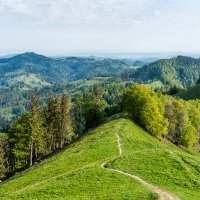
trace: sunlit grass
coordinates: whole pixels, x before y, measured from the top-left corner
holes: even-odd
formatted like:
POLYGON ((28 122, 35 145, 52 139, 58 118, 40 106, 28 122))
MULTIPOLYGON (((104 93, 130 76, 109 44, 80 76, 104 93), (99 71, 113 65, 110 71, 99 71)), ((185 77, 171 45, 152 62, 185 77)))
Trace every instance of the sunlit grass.
POLYGON ((114 173, 100 167, 105 160, 109 160, 118 155, 118 149, 117 149, 115 133, 118 127, 118 121, 114 121, 101 126, 93 131, 92 131, 86 136, 69 147, 64 151, 48 160, 47 160, 36 166, 29 169, 21 174, 19 174, 1 185, 0 186, 0 199, 5 200, 19 199, 34 200, 38 199, 42 200, 57 199, 65 199, 69 200, 78 199, 88 200, 95 199, 137 199, 154 199, 152 193, 140 184, 122 175, 114 173))

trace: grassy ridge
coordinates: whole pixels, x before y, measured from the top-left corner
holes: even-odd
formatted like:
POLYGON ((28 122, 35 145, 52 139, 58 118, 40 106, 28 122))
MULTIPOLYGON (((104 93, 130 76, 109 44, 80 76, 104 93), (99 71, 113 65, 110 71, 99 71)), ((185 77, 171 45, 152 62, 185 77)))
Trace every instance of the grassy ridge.
POLYGON ((96 129, 76 143, 72 145, 63 152, 50 159, 45 161, 21 174, 19 174, 8 181, 0 185, 0 199, 5 200, 21 199, 32 200, 41 199, 39 200, 60 199, 81 199, 85 200, 96 199, 135 199, 153 199, 152 193, 145 188, 140 184, 122 175, 113 173, 101 168, 100 166, 103 161, 112 159, 118 155, 118 151, 116 143, 115 133, 118 127, 118 121, 113 121, 102 126, 96 129))
POLYGON ((200 200, 200 158, 199 154, 192 154, 180 149, 169 143, 164 144, 148 134, 134 123, 126 119, 118 119, 105 124, 96 129, 61 153, 45 161, 21 174, 19 174, 6 182, 0 185, 0 200, 19 200, 23 199, 30 200, 56 200, 89 200, 93 199, 118 200, 122 199, 127 200, 131 199, 138 200, 149 200, 154 199, 153 194, 142 185, 129 178, 111 171, 104 169, 100 167, 103 162, 118 157, 118 151, 115 132, 118 131, 121 139, 122 147, 122 157, 110 163, 111 167, 142 177, 147 181, 177 195, 184 200, 200 200))
POLYGON ((113 167, 124 171, 130 173, 135 174, 142 177, 147 181, 162 188, 174 193, 182 199, 188 200, 189 199, 196 200, 200 200, 200 155, 188 153, 182 150, 171 144, 165 144, 161 143, 156 139, 152 137, 136 125, 126 120, 122 120, 118 123, 121 123, 121 127, 120 134, 122 142, 123 154, 122 160, 121 158, 112 163, 113 167))

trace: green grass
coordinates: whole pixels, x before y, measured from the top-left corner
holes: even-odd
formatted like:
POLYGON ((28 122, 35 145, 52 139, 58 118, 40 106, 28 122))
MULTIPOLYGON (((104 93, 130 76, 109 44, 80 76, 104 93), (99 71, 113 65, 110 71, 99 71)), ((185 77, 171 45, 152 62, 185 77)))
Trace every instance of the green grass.
POLYGON ((109 166, 141 177, 148 182, 160 187, 178 196, 184 200, 200 200, 200 155, 183 150, 169 143, 163 143, 151 136, 131 121, 126 119, 118 119, 107 123, 90 132, 90 133, 69 147, 61 153, 31 168, 0 185, 0 200, 47 200, 91 200, 95 199, 112 200, 151 200, 157 198, 149 190, 139 183, 128 177, 106 169, 101 168, 101 164, 105 161, 110 161, 109 166), (116 131, 120 135, 122 146, 122 157, 118 158, 118 151, 116 137, 116 131))
POLYGON ((6 182, 0 185, 0 199, 3 200, 24 199, 29 200, 29 199, 34 200, 40 199, 41 200, 60 199, 73 200, 110 199, 125 199, 150 199, 154 199, 151 192, 139 183, 135 182, 131 179, 107 170, 100 167, 104 161, 112 159, 118 155, 115 133, 118 126, 118 121, 112 121, 96 129, 61 153, 43 162, 37 166, 33 167, 22 173, 17 175, 6 182))
POLYGON ((189 200, 200 200, 200 155, 193 153, 189 153, 169 143, 164 144, 152 137, 136 125, 126 120, 122 120, 119 122, 121 125, 120 133, 123 152, 123 156, 112 163, 113 168, 117 168, 126 172, 134 174, 144 178, 147 181, 177 195, 182 199, 189 200))

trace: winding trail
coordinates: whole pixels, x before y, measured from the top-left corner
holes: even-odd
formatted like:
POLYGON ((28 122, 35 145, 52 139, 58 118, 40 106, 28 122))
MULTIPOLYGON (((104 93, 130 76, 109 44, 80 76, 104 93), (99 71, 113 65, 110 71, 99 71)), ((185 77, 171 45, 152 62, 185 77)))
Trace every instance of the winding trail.
MULTIPOLYGON (((109 160, 101 164, 101 167, 104 169, 106 169, 123 175, 131 178, 141 183, 142 184, 154 193, 158 194, 159 200, 181 200, 180 198, 166 191, 162 190, 162 189, 147 182, 142 178, 138 176, 127 173, 120 170, 114 169, 115 168, 110 168, 106 167, 107 164, 113 160, 109 160)), ((123 157, 122 156, 122 150, 121 146, 122 146, 121 140, 119 135, 117 131, 116 133, 116 135, 118 150, 118 156, 114 159, 119 158, 123 157)))
MULTIPOLYGON (((168 192, 163 190, 160 188, 149 183, 142 178, 138 176, 127 173, 123 171, 112 168, 108 168, 106 165, 114 160, 122 157, 122 153, 123 153, 122 149, 122 145, 120 136, 117 130, 116 134, 116 138, 118 151, 118 156, 117 156, 112 159, 106 161, 101 164, 101 168, 117 173, 133 179, 134 180, 139 182, 149 189, 149 190, 158 195, 159 199, 160 200, 181 200, 181 199, 174 195, 168 192)), ((26 190, 28 189, 32 189, 41 185, 52 181, 53 180, 78 171, 95 166, 99 163, 98 162, 94 162, 94 163, 89 164, 77 169, 60 174, 56 176, 51 177, 51 178, 40 181, 31 185, 28 185, 21 189, 19 189, 15 191, 7 193, 9 195, 14 195, 22 193, 26 190)))

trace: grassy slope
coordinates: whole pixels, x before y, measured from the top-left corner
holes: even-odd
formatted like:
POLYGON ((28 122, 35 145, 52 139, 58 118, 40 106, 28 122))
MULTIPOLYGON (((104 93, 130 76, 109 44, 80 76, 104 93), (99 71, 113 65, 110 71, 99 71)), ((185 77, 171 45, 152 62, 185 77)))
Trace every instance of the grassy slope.
POLYGON ((200 158, 199 154, 192 154, 180 149, 175 146, 171 144, 165 144, 161 143, 157 140, 149 135, 138 126, 125 120, 121 120, 120 123, 122 128, 121 128, 119 133, 121 137, 121 140, 123 152, 123 157, 119 159, 112 163, 112 167, 143 177, 145 180, 173 193, 180 197, 181 199, 190 200, 200 200, 200 158))
POLYGON ((142 177, 147 181, 176 194, 184 200, 200 200, 200 155, 187 153, 171 144, 164 144, 155 139, 129 120, 123 119, 119 119, 108 123, 96 129, 78 142, 72 145, 62 153, 32 168, 8 181, 0 186, 0 199, 5 200, 21 199, 32 200, 38 199, 43 200, 60 199, 79 200, 104 199, 108 200, 121 199, 127 200, 132 199, 137 200, 146 199, 152 199, 152 194, 140 184, 127 177, 105 169, 100 168, 101 163, 106 160, 109 160, 118 156, 118 152, 115 133, 118 131, 121 138, 122 148, 122 157, 109 164, 116 168, 142 177))
POLYGON ((19 175, 15 176, 10 180, 0 185, 0 199, 3 200, 23 199, 30 200, 28 199, 34 200, 38 199, 43 200, 54 200, 59 199, 76 200, 107 199, 111 200, 132 199, 138 200, 143 199, 152 199, 152 193, 149 191, 140 184, 124 176, 101 168, 100 166, 103 161, 112 159, 118 155, 118 151, 116 143, 115 133, 118 126, 118 121, 113 121, 102 126, 93 131, 88 135, 58 155, 51 158, 19 175))

